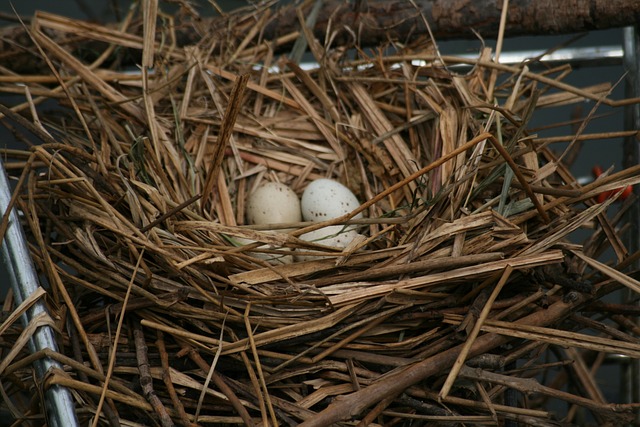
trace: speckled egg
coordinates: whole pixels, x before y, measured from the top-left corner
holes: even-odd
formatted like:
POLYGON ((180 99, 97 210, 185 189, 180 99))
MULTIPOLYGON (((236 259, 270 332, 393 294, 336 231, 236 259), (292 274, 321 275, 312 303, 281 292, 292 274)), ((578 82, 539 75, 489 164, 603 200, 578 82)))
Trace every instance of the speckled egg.
MULTIPOLYGON (((304 220, 309 221, 319 222, 339 217, 352 211, 361 205, 355 195, 345 186, 338 182, 330 179, 318 179, 311 182, 304 191, 301 200, 301 204, 302 216, 304 220)), ((354 218, 361 218, 363 213, 359 213, 354 218)))
MULTIPOLYGON (((341 225, 335 225, 321 228, 301 235, 300 238, 302 240, 340 249, 347 247, 359 234, 354 230, 345 229, 345 227, 341 225)), ((306 261, 310 260, 323 259, 323 256, 307 255, 296 255, 296 261, 306 261)))
MULTIPOLYGON (((258 250, 263 250, 267 249, 270 250, 279 249, 278 253, 269 252, 271 253, 258 251, 254 252, 248 252, 250 255, 266 261, 273 265, 290 264, 293 262, 293 256, 288 254, 293 252, 292 250, 285 248, 278 248, 273 245, 268 244, 257 247, 258 250)), ((238 246, 243 246, 255 243, 255 241, 253 240, 240 237, 233 237, 232 242, 238 246)))
POLYGON ((248 197, 246 211, 247 221, 251 224, 271 224, 301 222, 301 211, 300 202, 294 191, 286 185, 275 182, 269 182, 260 186, 248 197))

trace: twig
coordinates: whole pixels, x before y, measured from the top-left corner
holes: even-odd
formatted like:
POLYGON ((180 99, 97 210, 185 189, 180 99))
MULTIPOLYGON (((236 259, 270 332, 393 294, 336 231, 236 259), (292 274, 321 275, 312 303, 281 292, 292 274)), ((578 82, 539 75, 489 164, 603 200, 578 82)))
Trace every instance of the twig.
POLYGON ((142 388, 144 396, 151 405, 158 416, 162 427, 171 427, 175 425, 165 407, 157 395, 153 387, 153 380, 151 374, 148 356, 148 351, 142 327, 138 321, 133 321, 133 333, 135 342, 136 354, 140 379, 140 384, 142 388))
MULTIPOLYGON (((71 342, 73 357, 78 363, 83 364, 83 358, 79 339, 77 335, 77 331, 72 321, 68 317, 67 324, 68 335, 71 342)), ((103 406, 103 410, 110 426, 115 427, 120 426, 119 417, 110 404, 108 404, 103 406)), ((89 379, 86 372, 82 370, 78 370, 78 377, 82 382, 89 383, 89 379)))
MULTIPOLYGON (((509 0, 503 0, 501 10, 496 47, 495 52, 494 61, 498 64, 500 61, 500 57, 502 50, 506 25, 509 6, 509 0)), ((495 68, 491 73, 489 81, 489 86, 487 90, 488 94, 488 102, 492 103, 494 94, 495 84, 497 77, 497 71, 495 68)))
POLYGON ((544 386, 534 379, 530 378, 521 378, 493 373, 479 369, 463 367, 460 372, 460 376, 470 379, 490 382, 503 385, 520 391, 524 393, 539 393, 558 398, 562 400, 582 406, 612 418, 617 419, 622 422, 629 422, 634 416, 634 411, 637 405, 633 404, 629 405, 625 404, 612 404, 600 403, 593 400, 544 386))
POLYGON ((115 365, 119 339, 124 321, 127 307, 127 303, 131 294, 131 290, 137 273, 138 273, 144 250, 143 250, 138 258, 136 266, 129 282, 122 306, 116 330, 114 343, 113 344, 111 354, 110 354, 108 367, 103 386, 103 393, 102 391, 97 407, 96 414, 91 427, 96 427, 99 419, 98 416, 104 403, 109 386, 109 384, 115 365))
POLYGON ((364 427, 368 426, 374 422, 378 416, 382 414, 386 409, 401 393, 402 392, 391 394, 382 399, 364 418, 357 424, 357 427, 364 427))
POLYGON ((511 266, 507 265, 499 281, 489 297, 473 327, 473 328, 462 348, 440 392, 439 397, 441 399, 447 396, 453 384, 460 369, 461 369, 474 342, 480 332, 482 325, 487 318, 497 297, 509 278, 513 270, 511 266))
MULTIPOLYGON (((244 316, 244 321, 249 340, 249 344, 255 363, 262 394, 264 399, 265 405, 272 423, 276 426, 278 424, 265 379, 265 377, 257 350, 256 344, 249 318, 250 308, 251 310, 251 304, 247 304, 244 316)), ((265 423, 268 419, 267 414, 263 410, 262 418, 265 423)))
MULTIPOLYGON (((230 387, 226 383, 222 377, 218 373, 214 371, 212 377, 212 381, 229 400, 234 409, 236 410, 246 425, 251 426, 255 425, 253 420, 242 403, 230 387)), ((211 366, 201 357, 195 349, 183 345, 183 351, 187 353, 190 358, 205 372, 209 372, 211 370, 211 366)))
POLYGON ((164 335, 161 331, 157 331, 157 338, 156 343, 160 356, 162 371, 162 378, 174 407, 178 413, 183 426, 188 427, 194 427, 197 425, 190 421, 182 403, 176 392, 171 376, 169 361, 164 339, 164 335))

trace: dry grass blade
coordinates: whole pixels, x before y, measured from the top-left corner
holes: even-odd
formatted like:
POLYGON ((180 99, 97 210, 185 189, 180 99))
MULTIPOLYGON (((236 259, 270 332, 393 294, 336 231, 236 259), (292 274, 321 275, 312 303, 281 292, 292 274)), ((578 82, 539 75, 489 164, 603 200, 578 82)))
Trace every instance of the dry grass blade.
POLYGON ((450 371, 448 376, 439 394, 439 400, 447 397, 459 372, 463 365, 471 348, 481 329, 483 323, 487 318, 494 302, 509 278, 513 270, 511 265, 507 265, 499 281, 490 295, 474 325, 472 330, 467 339, 459 355, 450 371))
MULTIPOLYGON (((378 285, 373 283, 354 283, 354 287, 329 298, 333 305, 337 306, 352 303, 385 295, 398 290, 432 287, 451 281, 474 278, 486 277, 486 275, 503 269, 510 265, 514 269, 528 268, 562 262, 563 254, 559 251, 552 251, 539 256, 516 257, 512 259, 489 262, 476 266, 465 267, 425 276, 395 281, 394 283, 378 285)), ((327 288, 323 292, 330 292, 327 288)))
POLYGON ((609 414, 623 412, 618 416, 623 420, 627 420, 631 419, 633 407, 626 408, 622 405, 613 405, 601 404, 592 400, 580 397, 540 385, 536 380, 520 378, 516 379, 498 374, 474 370, 465 366, 460 374, 466 378, 487 380, 495 383, 505 385, 524 392, 531 393, 542 393, 557 397, 563 400, 583 406, 593 410, 609 414))
POLYGON ((0 374, 2 374, 15 358, 19 355, 21 351, 30 341, 33 335, 39 327, 44 326, 54 327, 55 324, 49 315, 42 311, 39 315, 33 316, 30 322, 24 329, 16 340, 11 349, 6 355, 0 363, 0 374))
POLYGON ((640 293, 640 282, 637 280, 614 269, 609 266, 587 256, 577 251, 572 251, 576 256, 593 268, 599 271, 603 274, 615 280, 619 283, 625 286, 635 293, 640 293))
MULTIPOLYGON (((373 99, 367 91, 364 86, 356 83, 351 87, 355 100, 363 112, 364 116, 369 122, 376 133, 376 136, 381 135, 393 130, 392 125, 381 110, 377 108, 373 99)), ((396 163, 402 176, 409 177, 421 163, 414 156, 405 143, 396 132, 387 139, 383 143, 396 163)), ((410 188, 414 189, 411 183, 410 188)))
POLYGON ((202 198, 202 206, 206 205, 213 192, 213 187, 217 180, 224 154, 242 104, 243 96, 250 75, 246 74, 236 79, 232 90, 229 97, 229 104, 225 113, 220 130, 213 158, 209 167, 206 179, 204 183, 202 198))
MULTIPOLYGON (((125 295, 115 334, 114 344, 109 358, 109 362, 107 371, 103 385, 102 393, 100 395, 100 399, 97 406, 96 413, 100 413, 108 390, 110 381, 116 361, 116 354, 117 354, 119 338, 122 331, 122 327, 125 317, 125 313, 127 309, 127 305, 131 292, 131 284, 135 281, 135 276, 138 272, 141 262, 143 258, 144 250, 143 250, 138 258, 137 264, 125 295)), ((95 417, 92 426, 95 427, 99 421, 99 417, 95 417)))
MULTIPOLYGON (((634 358, 640 357, 640 344, 625 342, 582 334, 558 330, 550 328, 530 327, 503 321, 487 320, 481 329, 487 332, 501 334, 531 340, 538 340, 562 346, 568 346, 615 354, 618 353, 627 355, 634 358)), ((451 315, 445 318, 446 322, 454 324, 460 324, 460 317, 451 315)))
POLYGON ((2 336, 11 325, 17 321, 20 316, 24 315, 25 311, 31 307, 42 297, 46 294, 45 290, 39 286, 36 291, 32 293, 6 318, 0 326, 0 336, 2 336))

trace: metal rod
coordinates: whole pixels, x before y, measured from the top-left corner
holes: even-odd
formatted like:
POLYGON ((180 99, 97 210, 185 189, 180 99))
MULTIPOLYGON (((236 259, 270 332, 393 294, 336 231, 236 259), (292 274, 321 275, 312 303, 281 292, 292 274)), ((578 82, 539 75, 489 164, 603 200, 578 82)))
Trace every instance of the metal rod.
MULTIPOLYGON (((9 225, 1 245, 2 259, 6 267, 16 303, 19 304, 39 288, 39 284, 33 262, 30 256, 24 232, 19 222, 16 210, 13 209, 9 217, 9 225)), ((48 419, 46 424, 55 427, 73 427, 79 425, 74 408, 74 403, 70 391, 58 385, 54 385, 44 390, 46 411, 48 419)), ((33 353, 48 348, 54 351, 58 351, 54 333, 50 326, 41 326, 35 332, 29 342, 29 348, 33 353)), ((0 161, 0 212, 4 212, 8 209, 11 193, 9 182, 1 158, 0 161)), ((50 368, 63 368, 58 362, 48 358, 43 358, 33 363, 37 377, 41 382, 50 368)), ((33 318, 47 311, 43 301, 38 301, 23 315, 21 320, 26 327, 33 318)))
MULTIPOLYGON (((507 51, 500 53, 500 64, 515 65, 527 62, 536 58, 540 58, 539 62, 548 66, 552 66, 566 63, 570 63, 573 67, 582 66, 591 66, 618 65, 622 63, 623 57, 623 50, 622 46, 591 46, 593 47, 564 48, 549 52, 545 50, 535 50, 507 51)), ((464 54, 459 56, 470 59, 477 58, 477 54, 473 55, 464 54)))
MULTIPOLYGON (((626 73, 625 86, 625 97, 632 98, 640 96, 640 33, 637 27, 628 27, 623 29, 624 65, 626 73)), ((622 366, 621 374, 622 378, 622 393, 628 403, 640 401, 640 360, 634 359, 622 366)), ((628 213, 629 223, 631 227, 627 243, 629 251, 634 254, 640 247, 640 208, 636 202, 628 213)), ((640 141, 635 137, 631 137, 624 140, 623 151, 623 166, 626 168, 640 164, 640 141)), ((634 130, 640 130, 640 107, 637 103, 629 106, 625 107, 625 129, 634 130)), ((636 414, 635 426, 640 422, 640 414, 636 414)), ((634 295, 626 294, 626 298, 630 300, 634 295)), ((639 267, 636 262, 635 268, 639 267)))
MULTIPOLYGON (((545 50, 531 50, 509 51, 502 52, 500 56, 500 63, 506 65, 516 65, 528 62, 530 67, 543 66, 554 66, 569 63, 574 67, 621 65, 623 61, 624 50, 622 46, 616 45, 610 46, 601 46, 570 48, 564 48, 549 52, 545 50), (538 57, 539 61, 532 61, 538 57)), ((317 69, 319 65, 315 62, 304 62, 299 65, 303 70, 310 70, 317 69)), ((463 54, 454 54, 454 56, 470 60, 478 59, 478 53, 469 54, 465 53, 463 54)), ((468 64, 454 64, 448 66, 453 69, 467 69, 472 66, 468 64)), ((426 65, 427 61, 415 60, 411 63, 417 66, 426 65)), ((276 65, 270 67, 270 72, 281 72, 280 68, 276 65)), ((261 68, 256 65, 255 69, 261 68)))

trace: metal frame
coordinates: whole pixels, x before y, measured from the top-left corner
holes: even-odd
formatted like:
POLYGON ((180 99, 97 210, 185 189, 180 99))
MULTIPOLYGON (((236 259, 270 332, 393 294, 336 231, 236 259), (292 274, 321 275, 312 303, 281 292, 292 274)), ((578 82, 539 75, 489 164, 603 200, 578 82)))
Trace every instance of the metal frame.
MULTIPOLYGON (((623 34, 624 66, 626 71, 625 90, 625 96, 629 98, 640 97, 640 27, 624 27, 623 34)), ((622 381, 622 388, 621 393, 628 403, 640 401, 640 360, 630 358, 623 366, 621 371, 622 381)), ((629 222, 632 228, 627 243, 628 249, 633 253, 640 249, 640 207, 636 201, 629 213, 629 222)), ((640 164, 640 140, 636 137, 630 137, 624 140, 623 155, 623 166, 628 167, 640 164)), ((635 104, 625 107, 625 128, 630 129, 640 130, 640 105, 635 104)), ((626 294, 629 303, 634 303, 631 293, 626 294)), ((640 423, 640 413, 636 413, 636 425, 640 423)), ((634 267, 638 268, 637 262, 634 267)))
MULTIPOLYGON (((19 305, 32 294, 37 291, 40 285, 29 251, 26 238, 15 209, 11 210, 9 217, 9 224, 1 246, 2 259, 9 274, 9 280, 13 289, 15 302, 19 305)), ((73 399, 69 390, 59 385, 53 385, 44 390, 47 419, 47 424, 53 427, 72 427, 79 426, 75 411, 73 399)), ((29 347, 32 352, 37 352, 48 348, 55 352, 58 351, 54 330, 50 326, 46 325, 38 328, 29 340, 29 347)), ((10 205, 11 189, 1 158, 0 160, 0 212, 6 212, 10 205)), ((63 369, 59 362, 48 358, 42 358, 33 363, 38 380, 42 383, 48 371, 53 368, 63 369)), ((47 311, 44 302, 40 300, 24 313, 21 319, 25 327, 35 318, 47 311)))
MULTIPOLYGON (((593 66, 618 65, 623 62, 624 50, 622 46, 599 46, 595 47, 563 48, 550 52, 542 50, 505 51, 500 54, 500 64, 515 65, 523 63, 535 58, 541 58, 539 62, 550 66, 569 63, 574 66, 593 66)), ((478 56, 465 54, 458 56, 469 59, 474 59, 478 56)))

